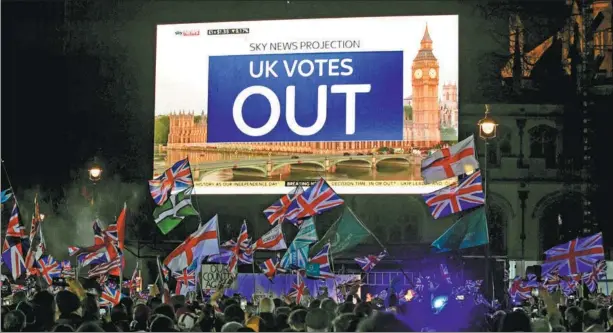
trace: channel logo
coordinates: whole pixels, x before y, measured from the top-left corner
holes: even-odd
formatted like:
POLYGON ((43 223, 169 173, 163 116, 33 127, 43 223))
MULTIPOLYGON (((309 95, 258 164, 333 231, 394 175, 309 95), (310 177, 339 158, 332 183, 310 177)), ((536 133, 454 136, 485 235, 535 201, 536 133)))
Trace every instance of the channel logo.
POLYGON ((230 35, 249 34, 251 29, 247 28, 231 28, 229 29, 211 29, 207 30, 207 35, 211 36, 216 35, 230 35))
POLYGON ((200 34, 200 30, 196 29, 192 29, 194 30, 190 30, 176 31, 175 34, 177 36, 181 36, 186 37, 199 36, 200 34))

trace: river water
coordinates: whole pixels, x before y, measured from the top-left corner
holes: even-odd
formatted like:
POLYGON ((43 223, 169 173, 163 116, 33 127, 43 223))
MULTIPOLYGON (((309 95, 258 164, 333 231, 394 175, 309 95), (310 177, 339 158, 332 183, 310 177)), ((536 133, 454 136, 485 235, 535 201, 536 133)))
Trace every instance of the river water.
MULTIPOLYGON (((352 180, 375 181, 395 181, 422 180, 419 164, 412 165, 406 164, 380 163, 376 170, 353 165, 337 165, 335 172, 326 173, 315 169, 290 167, 285 168, 282 173, 273 176, 272 180, 285 181, 294 181, 315 180, 325 175, 326 179, 332 181, 352 180)), ((240 153, 201 151, 173 150, 160 151, 156 147, 154 157, 154 169, 156 174, 161 173, 175 162, 188 156, 192 165, 209 162, 234 161, 245 159, 267 159, 269 154, 240 153)), ((207 181, 254 181, 271 180, 256 173, 234 173, 231 169, 205 174, 200 180, 207 181)), ((280 154, 277 156, 287 156, 287 154, 280 154)))

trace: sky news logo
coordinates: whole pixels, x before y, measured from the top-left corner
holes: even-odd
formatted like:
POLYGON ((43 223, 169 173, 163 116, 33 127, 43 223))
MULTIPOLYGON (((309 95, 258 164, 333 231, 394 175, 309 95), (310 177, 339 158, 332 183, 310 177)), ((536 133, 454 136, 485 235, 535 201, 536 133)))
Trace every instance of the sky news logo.
POLYGON ((189 37, 194 36, 199 36, 200 34, 200 30, 195 29, 193 30, 185 30, 179 31, 181 30, 176 31, 175 34, 177 36, 189 37))
POLYGON ((233 28, 229 29, 209 29, 206 34, 210 36, 215 35, 232 35, 245 34, 249 34, 250 30, 249 28, 233 28))

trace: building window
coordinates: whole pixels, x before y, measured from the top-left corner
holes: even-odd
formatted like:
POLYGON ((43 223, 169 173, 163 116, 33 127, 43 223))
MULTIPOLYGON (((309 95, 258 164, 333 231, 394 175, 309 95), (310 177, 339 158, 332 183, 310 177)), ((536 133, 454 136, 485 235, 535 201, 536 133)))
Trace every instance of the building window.
POLYGON ((530 142, 530 158, 541 158, 545 159, 545 165, 548 169, 556 167, 557 157, 557 130, 549 126, 543 125, 539 125, 529 130, 530 142))

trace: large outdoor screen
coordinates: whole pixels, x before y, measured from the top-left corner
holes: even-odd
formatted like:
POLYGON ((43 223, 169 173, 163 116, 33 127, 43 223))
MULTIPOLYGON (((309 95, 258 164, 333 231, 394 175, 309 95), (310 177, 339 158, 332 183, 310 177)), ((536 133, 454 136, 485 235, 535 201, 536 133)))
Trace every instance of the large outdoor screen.
POLYGON ((420 174, 420 160, 432 149, 458 141, 458 16, 412 16, 356 18, 287 20, 161 25, 157 26, 154 159, 154 176, 160 174, 178 160, 189 158, 197 194, 286 193, 299 184, 307 185, 323 176, 338 193, 426 193, 437 189, 452 181, 425 186, 420 174))

